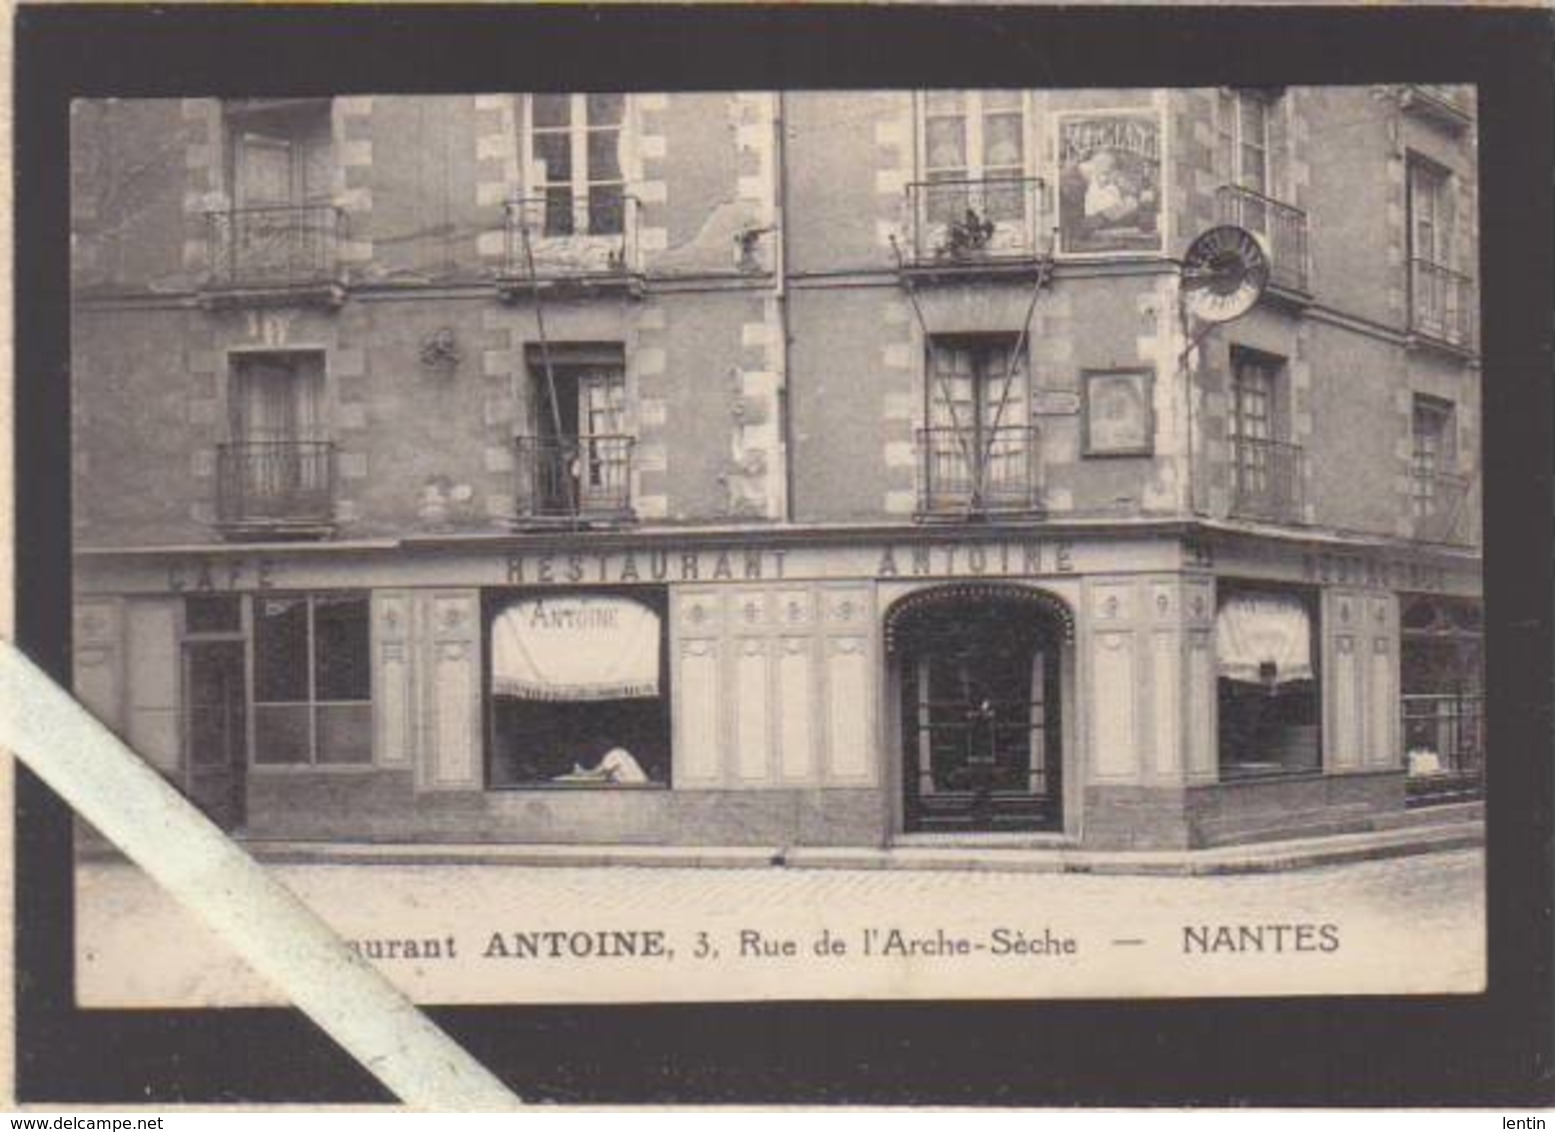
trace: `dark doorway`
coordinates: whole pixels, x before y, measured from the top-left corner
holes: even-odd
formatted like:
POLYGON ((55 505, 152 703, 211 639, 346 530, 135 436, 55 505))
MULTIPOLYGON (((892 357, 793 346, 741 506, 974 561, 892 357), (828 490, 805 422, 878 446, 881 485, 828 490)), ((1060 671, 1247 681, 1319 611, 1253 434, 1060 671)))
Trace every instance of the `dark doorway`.
POLYGON ((187 641, 184 646, 186 792, 193 802, 224 830, 241 827, 246 818, 247 735, 244 644, 241 640, 187 641))
POLYGON ((1061 636, 1040 609, 1019 600, 983 597, 947 599, 912 609, 896 631, 904 766, 905 829, 912 831, 1008 832, 1062 829, 1061 734, 1061 636))

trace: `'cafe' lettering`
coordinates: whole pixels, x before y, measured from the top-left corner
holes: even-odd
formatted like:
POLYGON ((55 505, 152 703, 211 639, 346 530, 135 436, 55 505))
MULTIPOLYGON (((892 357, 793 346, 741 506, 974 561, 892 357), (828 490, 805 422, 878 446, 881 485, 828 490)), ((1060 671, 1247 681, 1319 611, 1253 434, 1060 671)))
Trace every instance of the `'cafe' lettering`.
POLYGON ((228 592, 249 589, 266 590, 274 588, 274 562, 262 558, 253 560, 234 559, 225 561, 205 559, 170 563, 167 572, 167 586, 173 592, 228 592))

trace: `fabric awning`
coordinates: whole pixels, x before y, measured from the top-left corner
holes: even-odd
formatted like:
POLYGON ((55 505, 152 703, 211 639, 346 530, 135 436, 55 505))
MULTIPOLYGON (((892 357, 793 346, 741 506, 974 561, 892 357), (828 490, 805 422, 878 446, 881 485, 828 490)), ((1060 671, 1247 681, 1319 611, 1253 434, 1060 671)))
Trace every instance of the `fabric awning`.
POLYGON ((1310 619, 1304 601, 1292 595, 1272 594, 1236 594, 1228 597, 1219 609, 1216 625, 1216 643, 1219 674, 1230 679, 1257 684, 1268 684, 1270 670, 1267 666, 1272 665, 1272 683, 1279 684, 1313 678, 1310 619))
POLYGON ((495 619, 492 628, 492 689, 494 694, 542 701, 592 701, 659 696, 660 620, 655 611, 624 597, 578 597, 525 599, 512 604, 495 619))

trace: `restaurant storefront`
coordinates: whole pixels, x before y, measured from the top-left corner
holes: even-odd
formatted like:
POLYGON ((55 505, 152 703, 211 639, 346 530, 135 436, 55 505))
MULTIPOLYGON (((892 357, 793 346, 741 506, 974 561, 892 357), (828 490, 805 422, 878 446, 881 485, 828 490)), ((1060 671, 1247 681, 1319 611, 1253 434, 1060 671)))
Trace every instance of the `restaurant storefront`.
POLYGON ((1473 608, 1478 564, 1469 555, 1248 535, 1201 524, 1117 524, 952 532, 904 528, 650 535, 621 532, 80 553, 77 580, 76 687, 87 703, 220 822, 250 838, 674 845, 1078 844, 1095 847, 1187 847, 1360 828, 1403 810, 1417 740, 1410 728, 1410 627, 1401 628, 1401 594, 1473 608))

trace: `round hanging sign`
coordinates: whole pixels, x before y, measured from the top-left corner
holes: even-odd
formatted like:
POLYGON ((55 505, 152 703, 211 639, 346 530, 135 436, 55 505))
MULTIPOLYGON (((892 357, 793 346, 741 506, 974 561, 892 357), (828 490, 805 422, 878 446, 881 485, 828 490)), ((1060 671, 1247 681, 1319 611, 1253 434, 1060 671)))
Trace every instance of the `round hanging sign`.
POLYGON ((1196 238, 1185 254, 1182 268, 1183 300, 1189 313, 1206 322, 1225 322, 1237 318, 1252 308, 1266 287, 1269 276, 1269 260, 1258 238, 1243 228, 1226 225, 1210 229, 1196 238))

